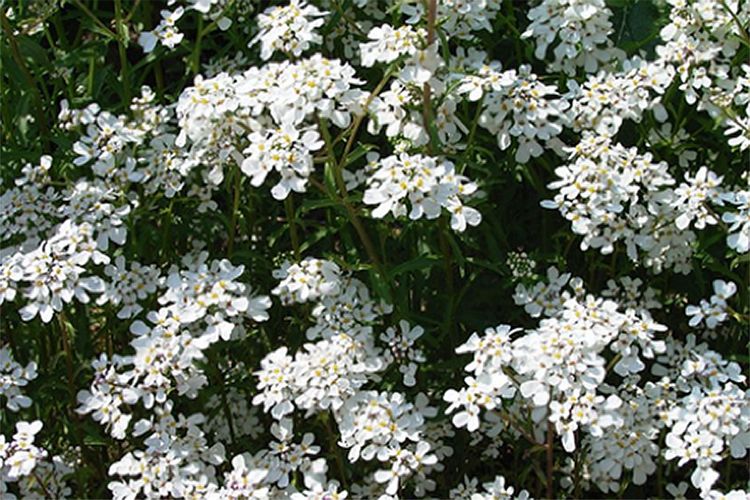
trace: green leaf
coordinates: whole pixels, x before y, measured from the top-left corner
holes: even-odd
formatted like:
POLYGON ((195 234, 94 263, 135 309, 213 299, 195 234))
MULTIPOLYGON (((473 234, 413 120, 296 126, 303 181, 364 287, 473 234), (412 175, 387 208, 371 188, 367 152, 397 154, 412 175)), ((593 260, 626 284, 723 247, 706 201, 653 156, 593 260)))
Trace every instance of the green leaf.
POLYGON ((394 278, 399 275, 405 273, 429 268, 440 262, 440 259, 436 257, 423 256, 419 256, 396 266, 389 270, 388 275, 390 279, 394 278))

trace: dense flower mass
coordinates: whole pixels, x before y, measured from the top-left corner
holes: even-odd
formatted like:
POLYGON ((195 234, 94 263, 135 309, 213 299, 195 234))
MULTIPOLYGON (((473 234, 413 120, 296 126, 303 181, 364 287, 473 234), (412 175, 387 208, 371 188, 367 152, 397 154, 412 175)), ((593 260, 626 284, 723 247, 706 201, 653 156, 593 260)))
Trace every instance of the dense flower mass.
POLYGON ((101 2, 43 0, 0 4, 3 56, 0 197, 0 498, 376 499, 689 498, 750 499, 750 359, 746 353, 750 340, 750 0, 278 0, 120 0, 101 2))

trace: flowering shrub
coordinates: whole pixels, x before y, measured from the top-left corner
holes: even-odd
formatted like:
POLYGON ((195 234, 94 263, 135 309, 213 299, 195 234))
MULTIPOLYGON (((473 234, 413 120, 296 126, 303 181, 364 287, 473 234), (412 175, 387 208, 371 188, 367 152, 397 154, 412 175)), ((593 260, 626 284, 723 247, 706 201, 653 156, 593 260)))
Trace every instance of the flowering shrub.
POLYGON ((0 3, 3 42, 0 225, 0 497, 9 498, 489 498, 693 497, 750 498, 750 335, 750 1, 736 0, 339 0, 259 2, 252 0, 40 0, 0 3))

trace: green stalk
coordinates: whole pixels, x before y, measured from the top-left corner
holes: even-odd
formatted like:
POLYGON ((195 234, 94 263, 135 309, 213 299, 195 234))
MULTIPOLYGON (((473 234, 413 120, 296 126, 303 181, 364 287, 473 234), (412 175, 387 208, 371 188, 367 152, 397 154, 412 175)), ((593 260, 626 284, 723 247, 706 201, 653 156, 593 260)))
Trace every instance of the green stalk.
POLYGON ((115 14, 117 35, 118 51, 120 62, 120 76, 123 89, 123 96, 125 107, 127 107, 131 99, 130 92, 128 63, 125 44, 124 29, 122 14, 121 0, 115 0, 114 4, 115 8, 115 14))
POLYGON ((337 444, 336 436, 331 426, 329 415, 323 415, 323 417, 327 433, 329 437, 330 445, 334 453, 335 459, 342 484, 345 490, 349 490, 348 482, 346 476, 346 471, 344 465, 343 459, 341 455, 339 446, 337 444))
POLYGON ((381 260, 369 236, 357 214, 355 209, 348 200, 348 193, 342 173, 342 166, 345 162, 349 147, 359 125, 359 121, 353 125, 353 130, 343 156, 338 162, 336 161, 330 134, 324 120, 320 120, 319 125, 327 150, 328 157, 331 159, 330 163, 333 173, 335 182, 339 191, 339 197, 335 200, 340 202, 344 207, 352 224, 365 248, 368 257, 382 278, 386 279, 386 274, 384 271, 381 260))
POLYGON ((238 217, 241 187, 243 176, 241 172, 235 166, 235 178, 232 209, 227 250, 229 256, 231 257, 233 253, 236 234, 237 222, 238 217))
MULTIPOLYGON (((432 120, 431 87, 428 81, 423 84, 423 107, 422 111, 424 128, 428 136, 427 150, 428 154, 432 154, 432 143, 433 135, 430 131, 430 127, 432 120)), ((429 47, 434 43, 435 37, 435 30, 437 6, 437 0, 428 0, 427 23, 427 46, 429 47)))
POLYGON ((233 417, 231 413, 231 409, 229 405, 227 395, 223 372, 219 370, 220 395, 223 409, 225 416, 227 420, 229 429, 230 438, 233 445, 236 441, 236 434, 235 430, 233 417))
POLYGON ((445 216, 439 219, 439 233, 438 231, 440 249, 443 256, 445 270, 446 286, 446 294, 448 305, 445 312, 444 323, 444 330, 451 341, 451 346, 455 348, 453 341, 453 320, 455 287, 454 283, 453 262, 451 249, 448 240, 447 234, 448 229, 445 216))
POLYGON ((192 72, 195 76, 199 73, 200 67, 200 59, 202 39, 205 33, 204 32, 203 24, 204 24, 203 18, 201 15, 198 19, 197 37, 191 57, 191 62, 192 72))
POLYGON ((554 430, 552 422, 551 423, 548 419, 547 424, 546 455, 546 497, 550 499, 555 498, 553 495, 554 491, 553 483, 554 477, 553 478, 554 466, 554 430))
POLYGON ((43 105, 40 92, 32 75, 23 60, 11 26, 5 14, 4 10, 0 9, 0 24, 9 41, 12 56, 26 80, 34 102, 36 111, 36 119, 42 139, 44 151, 49 151, 49 131, 44 112, 44 105, 43 105))
POLYGON ((79 0, 72 0, 72 3, 81 10, 106 34, 113 39, 119 40, 118 36, 114 33, 87 7, 79 0))
POLYGON ((295 220, 295 210, 292 195, 290 192, 284 201, 284 203, 288 224, 289 226, 290 236, 292 247, 294 251, 295 258, 298 262, 300 259, 300 244, 299 236, 295 220))

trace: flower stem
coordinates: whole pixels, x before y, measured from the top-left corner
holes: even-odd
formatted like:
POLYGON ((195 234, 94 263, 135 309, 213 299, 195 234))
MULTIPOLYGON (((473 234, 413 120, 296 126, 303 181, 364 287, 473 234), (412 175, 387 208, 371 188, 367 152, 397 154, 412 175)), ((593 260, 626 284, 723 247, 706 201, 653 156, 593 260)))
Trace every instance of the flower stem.
POLYGON ((554 458, 554 430, 552 422, 551 423, 548 419, 547 424, 546 454, 546 497, 550 499, 554 498, 553 493, 554 493, 553 484, 554 458))
POLYGON ((338 162, 336 161, 330 134, 324 120, 320 120, 319 124, 326 146, 331 167, 333 172, 334 180, 339 191, 338 201, 343 205, 353 226, 365 248, 368 257, 382 278, 386 278, 381 259, 379 257, 376 250, 355 209, 348 200, 348 193, 342 172, 342 166, 344 165, 352 139, 356 133, 359 122, 355 122, 350 138, 345 149, 344 154, 338 162))
MULTIPOLYGON (((422 111, 424 128, 428 136, 427 151, 429 155, 432 151, 432 135, 430 132, 430 124, 432 120, 431 87, 428 81, 423 84, 423 107, 422 111)), ((435 30, 437 6, 437 0, 428 0, 427 23, 427 46, 429 47, 434 43, 435 37, 435 30)))
POLYGON ((22 73, 24 78, 27 82, 29 91, 31 92, 36 111, 36 119, 42 140, 44 151, 49 151, 49 130, 44 112, 44 107, 42 103, 40 92, 31 73, 24 62, 19 49, 18 44, 12 29, 3 9, 0 9, 0 23, 9 43, 12 57, 22 73))
POLYGON ((241 187, 243 176, 239 170, 235 167, 235 177, 233 199, 231 218, 227 247, 228 256, 232 256, 234 250, 234 246, 236 235, 237 221, 238 217, 241 187))
POLYGON ((194 47, 193 52, 191 56, 191 69, 193 74, 196 75, 199 73, 200 67, 200 60, 202 37, 205 35, 202 14, 198 19, 197 36, 194 47))
POLYGON ((115 12, 117 37, 116 38, 118 45, 118 50, 120 62, 120 76, 123 89, 123 97, 126 108, 130 102, 130 95, 129 72, 128 63, 125 45, 123 24, 121 0, 115 0, 114 4, 115 12))
POLYGON ((294 251, 295 258, 298 262, 300 258, 300 248, 299 237, 295 219, 295 210, 291 192, 284 200, 284 205, 288 222, 292 247, 294 251))
POLYGON ((333 418, 332 412, 329 419, 329 415, 323 415, 325 423, 326 430, 329 437, 330 445, 334 454, 337 467, 342 484, 345 490, 349 490, 344 464, 337 441, 336 436, 330 423, 331 418, 333 418))

